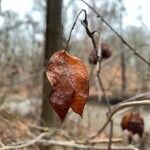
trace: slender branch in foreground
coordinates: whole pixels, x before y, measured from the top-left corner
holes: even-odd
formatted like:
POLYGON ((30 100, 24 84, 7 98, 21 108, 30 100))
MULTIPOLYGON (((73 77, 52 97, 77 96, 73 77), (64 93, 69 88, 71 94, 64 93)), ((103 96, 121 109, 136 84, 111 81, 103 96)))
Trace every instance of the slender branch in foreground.
MULTIPOLYGON (((57 145, 61 146, 70 147, 82 149, 86 149, 99 150, 108 150, 108 147, 106 146, 102 146, 98 145, 100 146, 87 145, 75 143, 75 141, 63 141, 49 140, 50 141, 45 141, 45 144, 48 145, 57 145)), ((122 146, 112 146, 111 150, 134 150, 136 149, 132 146, 124 146, 126 147, 122 146)), ((44 140, 42 140, 42 143, 44 143, 44 140)))
POLYGON ((98 136, 107 126, 111 120, 111 119, 115 114, 117 112, 125 108, 135 106, 140 106, 144 105, 142 106, 146 105, 144 106, 150 105, 150 100, 143 100, 141 101, 135 101, 123 103, 120 104, 115 107, 112 107, 111 109, 111 113, 107 120, 100 130, 93 136, 87 139, 88 140, 90 140, 98 136))
MULTIPOLYGON (((47 146, 51 145, 55 145, 67 147, 77 148, 82 149, 86 149, 101 150, 108 150, 107 146, 97 146, 89 145, 79 144, 74 141, 68 141, 52 140, 48 140, 40 139, 44 136, 45 136, 44 134, 40 134, 40 136, 39 136, 33 140, 29 140, 29 141, 23 144, 19 145, 11 146, 12 145, 8 146, 7 146, 0 148, 0 150, 10 150, 14 149, 23 148, 30 146, 36 143, 47 146)), ((113 146, 112 145, 111 150, 136 150, 135 147, 134 147, 130 145, 131 146, 113 146)))
POLYGON ((29 140, 22 144, 13 146, 14 145, 7 146, 3 146, 5 147, 0 148, 0 150, 9 150, 22 148, 30 146, 36 143, 40 140, 47 135, 49 134, 47 133, 41 133, 40 135, 33 139, 29 140))
MULTIPOLYGON (((91 40, 95 51, 98 62, 97 60, 97 76, 99 84, 103 92, 103 97, 104 95, 105 100, 107 103, 109 114, 111 113, 110 103, 106 94, 106 92, 100 76, 101 67, 101 63, 103 59, 102 60, 101 53, 101 47, 98 48, 100 49, 98 49, 95 38, 94 39, 94 35, 95 31, 91 32, 88 26, 87 14, 86 13, 85 18, 83 21, 81 21, 82 24, 85 28, 87 34, 91 40)), ((110 124, 110 136, 108 144, 108 150, 112 149, 111 148, 112 140, 111 140, 113 132, 112 133, 113 129, 113 122, 111 119, 110 124)))
MULTIPOLYGON (((109 117, 110 112, 111 114, 111 109, 110 102, 106 93, 105 87, 104 86, 100 75, 101 71, 101 63, 103 59, 102 60, 101 54, 101 47, 99 47, 98 52, 98 58, 101 58, 101 59, 98 60, 97 67, 97 76, 99 84, 103 92, 103 95, 107 104, 108 110, 107 118, 108 117, 109 117)), ((112 141, 113 133, 113 121, 111 118, 110 123, 110 130, 109 139, 108 146, 108 150, 111 150, 112 141)))
POLYGON ((5 146, 2 141, 0 141, 0 145, 1 147, 5 147, 5 146))
POLYGON ((84 0, 80 0, 87 5, 97 16, 98 17, 103 21, 101 22, 103 22, 115 33, 126 46, 131 50, 134 54, 135 55, 139 58, 144 62, 149 65, 150 65, 150 62, 148 61, 139 54, 126 40, 112 27, 100 14, 101 13, 99 13, 91 6, 86 2, 84 0))
MULTIPOLYGON (((1 150, 6 150, 19 149, 24 148, 30 146, 32 146, 37 143, 37 144, 46 145, 57 145, 67 147, 79 148, 83 149, 87 149, 91 148, 92 149, 107 150, 107 146, 94 146, 90 144, 97 143, 101 143, 106 144, 110 141, 106 140, 108 139, 96 140, 97 141, 91 140, 89 145, 85 144, 85 142, 72 140, 67 141, 53 140, 51 138, 56 132, 58 130, 52 131, 50 133, 50 131, 51 129, 48 130, 46 129, 48 132, 41 133, 41 134, 32 139, 17 142, 10 145, 3 145, 0 149, 1 150), (44 139, 44 137, 48 137, 48 139, 44 139)), ((112 146, 112 150, 134 150, 134 147, 128 146, 130 147, 118 146, 112 146)), ((121 139, 112 139, 112 142, 115 143, 120 143, 121 141, 121 139)), ((44 129, 43 127, 37 127, 35 128, 39 130, 44 129)))
POLYGON ((114 124, 112 118, 110 121, 110 130, 109 139, 108 146, 108 150, 111 150, 112 144, 113 132, 113 128, 114 124))
POLYGON ((122 103, 134 101, 135 99, 139 100, 137 99, 143 97, 148 97, 149 96, 150 98, 150 92, 145 92, 147 93, 142 93, 129 98, 123 101, 122 103))
MULTIPOLYGON (((116 107, 122 103, 131 102, 136 100, 137 101, 141 101, 141 100, 145 99, 146 100, 147 98, 147 101, 150 97, 150 92, 145 92, 147 93, 142 93, 129 98, 124 100, 121 102, 115 105, 115 107, 116 107), (143 96, 143 99, 142 98, 143 96), (139 100, 139 98, 140 98, 140 99, 139 100)), ((124 110, 123 111, 120 111, 119 114, 122 113, 124 113, 124 110)), ((129 111, 127 110, 125 110, 125 111, 129 111)), ((117 112, 117 114, 118 114, 118 113, 117 112)))
MULTIPOLYGON (((101 65, 102 60, 103 59, 99 60, 98 64, 96 65, 98 65, 97 76, 99 84, 103 92, 103 95, 107 104, 108 109, 108 113, 107 117, 109 117, 110 112, 111 114, 111 109, 109 100, 107 96, 106 91, 102 82, 101 75, 100 77, 101 65)), ((111 118, 110 123, 110 130, 109 139, 108 146, 108 150, 111 150, 112 139, 113 133, 113 121, 111 118)))
POLYGON ((87 15, 83 21, 81 21, 81 24, 85 27, 87 35, 90 37, 93 45, 94 49, 96 52, 97 54, 97 48, 96 43, 94 38, 94 34, 96 31, 91 32, 88 27, 88 26, 87 15))
MULTIPOLYGON (((100 77, 101 65, 102 60, 101 55, 100 57, 99 54, 100 54, 98 51, 98 59, 99 58, 100 58, 101 58, 101 59, 100 59, 99 60, 97 64, 97 74, 96 75, 98 79, 99 84, 103 92, 103 95, 105 100, 107 104, 108 109, 108 113, 107 117, 109 117, 110 112, 111 114, 111 109, 109 100, 107 96, 106 91, 102 82, 101 75, 100 77)), ((112 139, 113 133, 113 121, 111 118, 110 123, 110 132, 108 146, 108 150, 111 150, 112 139)))

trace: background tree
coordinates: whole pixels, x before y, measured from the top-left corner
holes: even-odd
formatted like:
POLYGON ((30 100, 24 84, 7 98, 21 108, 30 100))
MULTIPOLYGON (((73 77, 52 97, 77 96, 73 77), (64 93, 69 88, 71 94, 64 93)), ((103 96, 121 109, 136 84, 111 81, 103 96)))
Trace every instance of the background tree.
MULTIPOLYGON (((46 23, 45 41, 45 45, 44 62, 44 66, 46 66, 46 65, 53 53, 62 48, 62 27, 61 17, 62 7, 62 0, 47 0, 47 6, 46 23)), ((48 101, 50 90, 49 82, 48 81, 45 74, 44 73, 43 84, 43 100, 42 113, 41 120, 44 125, 49 126, 54 125, 54 121, 56 117, 54 117, 54 114, 50 106, 49 105, 49 101, 48 101)))

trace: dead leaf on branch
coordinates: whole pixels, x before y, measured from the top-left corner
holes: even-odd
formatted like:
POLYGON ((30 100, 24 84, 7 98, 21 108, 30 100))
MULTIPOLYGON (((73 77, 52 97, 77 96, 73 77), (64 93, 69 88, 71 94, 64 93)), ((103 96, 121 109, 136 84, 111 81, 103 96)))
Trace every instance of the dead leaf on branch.
POLYGON ((52 88, 49 98, 50 103, 55 112, 57 113, 62 122, 65 118, 67 114, 69 109, 72 108, 73 111, 81 116, 83 115, 83 110, 88 98, 89 92, 89 80, 88 73, 86 67, 83 62, 79 59, 75 57, 68 54, 66 50, 63 50, 56 52, 51 58, 47 66, 47 70, 46 73, 47 77, 51 84, 52 88))

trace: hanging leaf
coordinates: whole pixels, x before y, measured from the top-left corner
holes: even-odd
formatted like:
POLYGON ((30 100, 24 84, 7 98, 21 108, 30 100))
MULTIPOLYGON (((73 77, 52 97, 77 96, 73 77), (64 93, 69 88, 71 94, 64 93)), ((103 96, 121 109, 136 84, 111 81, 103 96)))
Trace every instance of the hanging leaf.
POLYGON ((47 66, 47 70, 46 73, 47 77, 51 84, 52 88, 49 98, 50 103, 55 112, 57 113, 61 121, 63 121, 64 120, 69 109, 72 108, 72 110, 81 116, 82 116, 84 107, 87 101, 89 90, 89 80, 88 73, 86 67, 83 62, 79 59, 75 57, 68 54, 66 50, 63 50, 56 52, 51 58, 47 66))

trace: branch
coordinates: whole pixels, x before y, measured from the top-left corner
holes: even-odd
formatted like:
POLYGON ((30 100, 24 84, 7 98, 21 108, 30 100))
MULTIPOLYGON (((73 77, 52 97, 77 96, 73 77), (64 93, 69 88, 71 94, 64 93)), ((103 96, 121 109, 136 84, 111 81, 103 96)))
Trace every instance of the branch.
MULTIPOLYGON (((100 139, 102 140, 96 139, 98 140, 94 139, 88 142, 91 144, 98 144, 102 143, 105 144, 109 143, 109 139, 100 139)), ((121 143, 122 141, 122 139, 120 138, 112 138, 112 143, 121 143)), ((83 144, 82 142, 81 144, 83 144)))
POLYGON ((96 31, 91 32, 88 27, 88 23, 87 18, 86 16, 85 18, 82 22, 81 20, 81 24, 85 27, 87 35, 90 37, 93 45, 94 49, 96 52, 97 54, 97 48, 96 43, 94 39, 94 34, 96 31))
POLYGON ((4 143, 1 141, 0 140, 0 145, 1 147, 5 147, 4 143))
POLYGON ((84 12, 85 13, 85 17, 86 17, 86 11, 83 9, 82 9, 77 16, 74 22, 70 32, 69 35, 69 37, 67 41, 66 48, 64 49, 68 50, 69 43, 71 38, 72 31, 73 31, 79 17, 82 12, 84 12))
MULTIPOLYGON (((74 148, 85 149, 101 150, 108 150, 107 146, 97 146, 89 145, 79 144, 74 141, 68 141, 52 140, 46 140, 42 139, 45 135, 47 133, 42 133, 44 134, 41 134, 36 138, 33 140, 31 140, 25 143, 20 145, 10 146, 5 146, 0 149, 1 150, 9 150, 21 148, 26 148, 24 147, 30 146, 36 143, 37 143, 47 146, 52 145, 56 145, 61 146, 74 148)), ((131 146, 112 146, 111 150, 135 150, 135 148, 134 147, 130 145, 131 146)))
POLYGON ((34 125, 32 124, 28 124, 28 127, 34 129, 35 129, 42 132, 49 132, 53 130, 55 130, 54 134, 57 135, 55 134, 61 135, 59 136, 66 138, 64 139, 68 139, 71 140, 69 139, 74 140, 76 139, 73 137, 72 136, 70 133, 62 129, 58 129, 53 127, 54 128, 50 127, 52 128, 48 127, 46 127, 34 125))
MULTIPOLYGON (((109 115, 111 112, 110 102, 106 93, 106 91, 100 75, 101 69, 101 65, 103 58, 102 60, 101 54, 101 52, 102 50, 100 46, 98 50, 98 58, 101 58, 101 59, 98 60, 97 67, 97 76, 99 84, 103 92, 103 95, 107 104, 108 110, 107 118, 108 116, 109 118, 109 115)), ((109 139, 108 146, 108 150, 111 150, 112 141, 113 133, 113 121, 111 118, 110 123, 110 128, 109 139)))
POLYGON ((142 93, 134 96, 127 99, 120 103, 130 102, 135 100, 136 98, 138 102, 138 98, 150 96, 150 92, 145 92, 147 93, 142 93))
MULTIPOLYGON (((86 149, 99 150, 108 150, 107 146, 94 146, 90 145, 78 144, 74 142, 76 141, 61 141, 51 140, 47 141, 45 140, 40 141, 44 144, 44 141, 46 146, 51 145, 57 145, 61 146, 70 147, 82 149, 86 149)), ((126 147, 122 146, 112 146, 111 150, 134 150, 136 149, 132 146, 124 146, 126 147)))
POLYGON ((145 61, 145 58, 144 58, 130 45, 117 31, 103 18, 95 9, 86 2, 84 0, 80 0, 87 5, 97 16, 98 17, 102 20, 102 23, 103 21, 106 25, 107 26, 115 33, 126 46, 131 50, 134 54, 135 55, 139 58, 144 62, 149 65, 150 65, 150 61, 149 63, 146 59, 145 61))
POLYGON ((138 101, 134 100, 136 101, 122 103, 120 105, 116 106, 115 105, 112 109, 112 112, 110 117, 111 117, 117 112, 125 108, 135 106, 145 106, 150 105, 150 100, 144 100, 138 101))
POLYGON ((116 113, 117 112, 125 108, 135 106, 140 106, 144 105, 142 106, 146 105, 144 106, 150 105, 150 100, 143 100, 139 101, 134 101, 130 102, 122 103, 116 106, 111 108, 111 113, 107 120, 100 130, 93 136, 87 139, 88 140, 90 140, 98 136, 107 126, 111 120, 111 119, 116 113))
POLYGON ((2 148, 0 150, 6 150, 17 149, 26 147, 32 145, 36 143, 40 140, 45 136, 48 134, 46 133, 42 133, 34 139, 32 140, 30 140, 25 143, 19 145, 11 146, 12 145, 8 146, 5 146, 2 148))
MULTIPOLYGON (((81 21, 82 24, 85 28, 87 35, 90 37, 93 44, 94 49, 96 54, 97 60, 97 76, 99 84, 103 92, 103 97, 104 95, 105 100, 107 103, 108 108, 109 112, 110 115, 111 112, 110 103, 108 98, 106 94, 106 91, 102 82, 100 75, 101 67, 101 63, 103 59, 102 60, 101 53, 101 47, 99 47, 99 50, 96 44, 96 42, 94 36, 95 31, 91 32, 89 29, 88 24, 87 15, 86 13, 85 18, 83 21, 81 21)), ((110 132, 108 146, 108 150, 112 149, 111 148, 112 141, 111 141, 113 134, 113 122, 114 121, 110 120, 110 132)))

